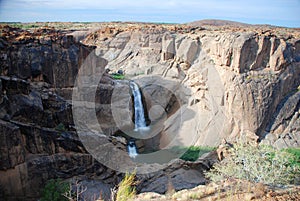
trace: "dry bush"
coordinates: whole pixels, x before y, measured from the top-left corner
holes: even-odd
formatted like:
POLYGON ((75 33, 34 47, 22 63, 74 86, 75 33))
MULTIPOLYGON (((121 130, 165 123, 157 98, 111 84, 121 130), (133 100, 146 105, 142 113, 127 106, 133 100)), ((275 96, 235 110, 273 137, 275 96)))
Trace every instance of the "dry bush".
POLYGON ((254 145, 242 143, 236 143, 230 150, 230 155, 222 161, 214 165, 213 169, 208 172, 206 172, 206 176, 215 182, 230 178, 243 179, 254 182, 261 182, 265 184, 276 185, 284 185, 292 183, 299 174, 299 166, 295 162, 296 159, 294 155, 284 150, 278 150, 272 147, 263 145, 254 145))

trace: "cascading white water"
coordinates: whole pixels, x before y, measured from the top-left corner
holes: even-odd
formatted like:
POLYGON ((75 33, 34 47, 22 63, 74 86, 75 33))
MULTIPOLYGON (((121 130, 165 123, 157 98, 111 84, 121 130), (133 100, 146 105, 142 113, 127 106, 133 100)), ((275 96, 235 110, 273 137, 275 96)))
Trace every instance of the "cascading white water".
MULTIPOLYGON (((148 128, 146 125, 145 117, 144 113, 144 109, 142 100, 142 96, 140 90, 138 86, 135 82, 131 81, 130 84, 130 85, 134 99, 134 104, 135 122, 135 127, 134 131, 136 131, 147 130, 148 128)), ((137 149, 135 144, 133 141, 129 141, 127 147, 128 153, 131 158, 136 158, 134 157, 138 156, 137 149)))
POLYGON ((135 82, 131 81, 130 83, 130 87, 131 87, 134 99, 134 103, 135 121, 135 131, 142 130, 142 129, 146 129, 146 123, 144 114, 144 110, 142 100, 142 96, 140 90, 138 86, 135 82))
POLYGON ((138 155, 137 152, 136 146, 134 142, 133 141, 129 141, 128 146, 127 144, 128 153, 131 158, 134 158, 138 155))

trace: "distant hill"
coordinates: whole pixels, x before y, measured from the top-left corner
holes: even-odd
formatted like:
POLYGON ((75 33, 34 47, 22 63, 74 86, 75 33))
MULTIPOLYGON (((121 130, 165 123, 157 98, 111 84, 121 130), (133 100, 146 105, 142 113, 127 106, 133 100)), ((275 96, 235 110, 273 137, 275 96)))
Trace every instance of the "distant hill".
POLYGON ((203 26, 207 25, 216 26, 226 26, 224 25, 229 26, 251 26, 253 25, 249 24, 233 21, 226 20, 210 19, 206 19, 202 20, 196 21, 189 23, 187 23, 187 25, 194 26, 203 26))

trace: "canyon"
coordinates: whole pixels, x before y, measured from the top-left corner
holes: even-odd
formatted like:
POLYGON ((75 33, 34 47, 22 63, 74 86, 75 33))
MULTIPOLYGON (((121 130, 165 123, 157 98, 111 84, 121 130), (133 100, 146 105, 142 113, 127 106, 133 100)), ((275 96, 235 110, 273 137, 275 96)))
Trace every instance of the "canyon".
POLYGON ((1 155, 0 159, 1 189, 0 196, 12 200, 35 200, 40 194, 40 190, 47 180, 54 178, 76 178, 91 186, 95 182, 109 193, 109 189, 118 184, 125 172, 136 170, 140 183, 136 189, 140 192, 152 191, 164 194, 170 181, 177 191, 206 183, 202 172, 208 169, 218 160, 215 151, 203 156, 195 162, 190 162, 179 160, 180 153, 160 159, 165 151, 177 146, 190 146, 194 145, 218 147, 223 138, 230 142, 239 139, 247 141, 256 141, 279 148, 300 147, 300 30, 296 29, 263 26, 229 25, 216 26, 208 25, 185 25, 134 23, 102 23, 95 29, 64 30, 48 27, 27 30, 1 25, 0 50, 1 61, 0 92, 0 138, 1 155), (146 121, 148 129, 143 136, 132 131, 135 126, 133 94, 130 85, 131 80, 137 84, 142 94, 146 121), (126 151, 127 142, 134 139, 139 154, 133 161, 126 151), (125 80, 116 80, 111 73, 121 71, 125 76, 125 80))

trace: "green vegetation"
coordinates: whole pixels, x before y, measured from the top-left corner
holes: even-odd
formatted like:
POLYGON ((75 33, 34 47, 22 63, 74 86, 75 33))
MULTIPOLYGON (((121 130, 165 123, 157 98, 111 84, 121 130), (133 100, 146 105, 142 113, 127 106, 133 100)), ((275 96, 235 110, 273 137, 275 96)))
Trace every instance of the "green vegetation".
POLYGON ((118 73, 114 74, 111 74, 112 78, 115 79, 121 80, 125 79, 125 75, 121 74, 116 74, 118 73))
POLYGON ((10 25, 10 23, 8 24, 12 27, 23 29, 27 29, 38 28, 42 26, 32 23, 28 23, 30 24, 24 23, 11 23, 10 25))
POLYGON ((46 184, 42 192, 42 196, 40 200, 43 201, 65 201, 69 200, 63 195, 65 194, 69 191, 69 187, 70 188, 68 183, 64 182, 60 179, 50 179, 46 184))
POLYGON ((122 181, 119 183, 116 198, 117 201, 127 201, 134 198, 136 194, 136 191, 134 186, 135 184, 135 173, 126 173, 126 174, 122 181))
POLYGON ((199 157, 200 156, 213 150, 215 148, 209 147, 194 146, 190 146, 187 150, 180 158, 180 159, 188 161, 196 161, 199 157))
POLYGON ((182 153, 182 156, 179 158, 186 161, 195 161, 202 155, 206 153, 210 152, 216 148, 212 147, 200 146, 196 146, 184 147, 177 146, 172 148, 172 151, 176 153, 182 153))
POLYGON ((189 195, 188 198, 194 200, 201 199, 201 194, 195 193, 193 193, 189 195))
POLYGON ((64 124, 63 123, 59 123, 55 128, 56 131, 65 132, 67 130, 64 124))
POLYGON ((265 184, 274 185, 284 185, 289 184, 294 182, 298 174, 299 177, 299 162, 296 157, 297 155, 299 158, 299 150, 292 149, 282 150, 278 150, 272 147, 264 145, 253 145, 240 143, 236 143, 230 151, 230 156, 226 158, 219 163, 215 164, 213 169, 206 173, 206 176, 213 181, 218 181, 230 178, 242 179, 247 180, 253 182, 261 182, 265 184))
POLYGON ((282 150, 288 153, 293 155, 294 157, 293 156, 290 160, 290 162, 292 166, 297 166, 300 170, 300 148, 289 148, 282 150))
POLYGON ((24 29, 33 29, 45 27, 49 27, 63 30, 64 29, 72 29, 76 30, 102 26, 100 25, 103 23, 84 22, 34 22, 30 23, 12 22, 0 22, 1 25, 8 25, 12 27, 24 29))

